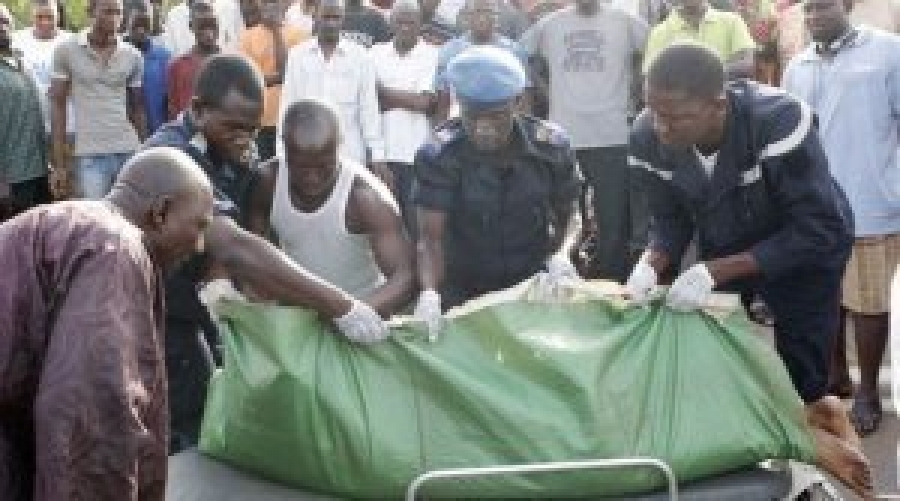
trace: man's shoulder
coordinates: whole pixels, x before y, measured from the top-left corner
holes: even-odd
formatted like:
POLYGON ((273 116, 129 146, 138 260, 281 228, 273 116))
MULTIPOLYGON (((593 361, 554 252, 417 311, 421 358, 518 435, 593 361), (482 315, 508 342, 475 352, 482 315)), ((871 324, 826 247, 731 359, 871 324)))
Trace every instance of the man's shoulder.
POLYGON ((171 60, 172 52, 159 41, 151 41, 150 49, 147 56, 149 58, 153 58, 159 60, 171 60))
POLYGON ((342 166, 353 171, 354 177, 351 187, 350 197, 348 197, 348 204, 352 204, 366 215, 371 215, 375 211, 383 211, 387 210, 393 212, 397 209, 397 204, 389 188, 367 168, 353 161, 342 160, 342 166))
POLYGON ((734 123, 740 123, 744 127, 752 128, 755 146, 759 151, 760 160, 783 155, 800 147, 815 128, 816 118, 811 107, 799 99, 784 90, 748 81, 731 82, 727 91, 729 99, 733 102, 732 107, 739 115, 734 123))
POLYGON ((858 29, 860 33, 861 42, 860 46, 864 47, 867 45, 874 46, 878 51, 882 52, 886 55, 891 54, 900 49, 900 35, 878 28, 867 26, 859 26, 858 29))
POLYGON ((117 43, 117 49, 123 54, 127 57, 133 60, 137 59, 143 61, 144 56, 139 49, 129 42, 120 39, 117 43))
POLYGON ((726 95, 743 109, 749 109, 753 116, 766 118, 774 116, 780 116, 786 119, 785 115, 799 116, 803 108, 807 106, 800 100, 786 90, 748 80, 738 80, 727 83, 726 95))
POLYGON ((160 146, 168 146, 173 147, 187 151, 191 141, 190 132, 180 117, 176 119, 163 124, 142 144, 142 149, 160 146))
POLYGON ((418 156, 422 161, 429 162, 434 162, 443 156, 446 155, 452 146, 460 141, 464 136, 464 130, 461 121, 457 119, 451 119, 436 128, 432 135, 419 149, 418 156))
POLYGON ((376 63, 386 63, 386 61, 382 61, 377 58, 387 57, 391 56, 395 54, 395 50, 392 42, 384 42, 382 43, 376 43, 369 49, 369 53, 373 58, 376 63))
POLYGON ((520 119, 525 132, 533 143, 539 147, 554 149, 570 149, 570 141, 568 133, 559 125, 550 121, 527 115, 523 115, 520 119))
POLYGON ((703 22, 710 22, 729 26, 739 24, 743 26, 746 26, 745 22, 739 13, 729 11, 721 10, 709 7, 703 22))

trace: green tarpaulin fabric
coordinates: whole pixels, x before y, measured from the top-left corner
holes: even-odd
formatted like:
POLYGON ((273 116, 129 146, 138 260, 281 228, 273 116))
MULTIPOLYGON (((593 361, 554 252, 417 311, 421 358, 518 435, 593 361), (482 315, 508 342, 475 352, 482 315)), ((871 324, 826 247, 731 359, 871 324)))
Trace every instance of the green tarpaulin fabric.
MULTIPOLYGON (((407 323, 394 328, 390 340, 366 347, 343 340, 307 310, 225 301, 215 306, 224 331, 225 365, 212 378, 200 446, 203 453, 287 485, 348 498, 401 499, 409 482, 420 473, 436 469, 621 457, 655 457, 670 464, 681 482, 745 467, 770 458, 812 459, 813 441, 804 419, 803 408, 776 353, 755 334, 743 314, 677 313, 660 304, 640 308, 594 293, 588 284, 562 304, 529 300, 533 285, 529 283, 487 298, 452 316, 437 343, 429 343, 420 327, 407 323)), ((511 477, 436 484, 426 492, 434 497, 562 497, 591 494, 616 495, 661 487, 664 479, 657 471, 633 471, 511 477)))

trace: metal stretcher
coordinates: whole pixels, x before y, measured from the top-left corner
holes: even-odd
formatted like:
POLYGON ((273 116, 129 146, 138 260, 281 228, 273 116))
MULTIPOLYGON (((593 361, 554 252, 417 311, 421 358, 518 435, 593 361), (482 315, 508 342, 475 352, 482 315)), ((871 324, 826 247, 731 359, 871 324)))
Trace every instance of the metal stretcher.
MULTIPOLYGON (((406 501, 425 499, 428 486, 438 482, 463 482, 479 477, 515 474, 534 474, 592 469, 631 468, 652 468, 663 473, 667 482, 666 488, 658 492, 626 499, 626 501, 657 501, 670 500, 693 501, 746 501, 841 500, 840 496, 825 478, 812 467, 792 462, 780 461, 750 469, 718 476, 692 483, 679 485, 670 468, 664 462, 650 458, 627 458, 621 459, 550 463, 432 471, 418 477, 410 484, 405 497, 406 501)), ((171 457, 169 461, 169 478, 166 495, 166 501, 336 501, 337 498, 296 490, 264 480, 206 457, 194 450, 189 450, 171 457)), ((582 499, 607 499, 600 493, 585 493, 582 499)))

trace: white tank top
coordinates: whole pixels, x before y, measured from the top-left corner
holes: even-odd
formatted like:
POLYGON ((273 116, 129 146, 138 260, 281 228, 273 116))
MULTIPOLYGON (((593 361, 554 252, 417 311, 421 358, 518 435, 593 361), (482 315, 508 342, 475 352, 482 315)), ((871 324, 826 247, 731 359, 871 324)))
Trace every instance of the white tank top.
POLYGON ((367 235, 350 233, 346 225, 346 210, 352 186, 357 176, 361 176, 377 190, 380 185, 378 179, 357 163, 342 158, 340 171, 330 197, 314 212, 304 212, 295 208, 290 200, 288 172, 282 159, 279 164, 270 219, 281 248, 297 263, 316 275, 342 289, 358 299, 362 299, 386 281, 375 261, 367 235))

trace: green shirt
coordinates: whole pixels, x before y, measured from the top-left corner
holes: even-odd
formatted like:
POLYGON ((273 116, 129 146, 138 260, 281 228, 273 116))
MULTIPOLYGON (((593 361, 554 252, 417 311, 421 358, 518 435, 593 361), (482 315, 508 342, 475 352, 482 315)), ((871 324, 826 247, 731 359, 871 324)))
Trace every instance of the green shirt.
POLYGON ((25 71, 20 59, 0 57, 0 125, 0 181, 13 184, 25 181, 46 175, 48 171, 48 142, 37 87, 25 71))
POLYGON ((721 11, 708 7, 704 16, 700 23, 699 30, 688 24, 681 16, 678 10, 672 11, 668 17, 651 31, 644 54, 643 71, 647 71, 652 60, 664 49, 673 43, 686 41, 700 43, 716 51, 724 61, 730 60, 735 54, 743 51, 756 49, 756 45, 743 19, 737 13, 721 11))

